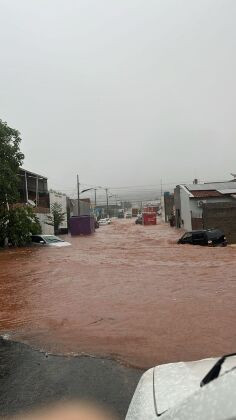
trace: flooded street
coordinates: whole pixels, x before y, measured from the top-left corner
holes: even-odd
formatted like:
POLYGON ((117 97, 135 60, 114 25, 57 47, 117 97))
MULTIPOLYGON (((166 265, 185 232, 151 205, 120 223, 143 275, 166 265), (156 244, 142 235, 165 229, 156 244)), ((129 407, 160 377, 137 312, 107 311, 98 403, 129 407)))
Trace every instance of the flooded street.
POLYGON ((93 236, 85 237, 65 237, 72 243, 72 247, 62 248, 34 247, 0 252, 0 331, 5 337, 28 344, 35 348, 57 354, 87 354, 112 357, 134 366, 147 368, 159 363, 182 360, 192 360, 235 351, 236 341, 234 330, 236 307, 236 248, 214 248, 183 246, 175 244, 181 232, 159 222, 157 226, 146 227, 135 225, 133 220, 115 220, 112 225, 100 227, 93 236))

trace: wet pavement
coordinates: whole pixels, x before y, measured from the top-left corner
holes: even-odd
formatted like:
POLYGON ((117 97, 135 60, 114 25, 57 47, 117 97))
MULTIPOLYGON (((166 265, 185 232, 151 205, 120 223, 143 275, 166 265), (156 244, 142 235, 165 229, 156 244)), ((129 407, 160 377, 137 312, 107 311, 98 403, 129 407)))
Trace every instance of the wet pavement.
POLYGON ((236 347, 236 340, 234 332, 236 309, 236 248, 214 248, 182 246, 175 243, 181 233, 159 222, 157 226, 146 227, 135 225, 133 220, 117 220, 112 225, 100 227, 94 235, 86 237, 65 238, 72 243, 71 247, 55 249, 47 247, 34 247, 0 252, 0 331, 6 338, 28 344, 33 348, 56 354, 78 355, 85 354, 112 358, 136 367, 147 368, 159 363, 183 360, 192 360, 234 351, 236 347))
MULTIPOLYGON (((120 418, 124 418, 138 381, 142 372, 139 370, 131 368, 127 368, 111 360, 98 358, 84 357, 77 357, 53 356, 33 350, 24 344, 7 341, 0 339, 0 418, 11 415, 23 413, 38 408, 48 406, 52 403, 70 400, 76 401, 87 400, 101 404, 118 414, 120 418)), ((20 419, 24 418, 23 414, 20 419)))

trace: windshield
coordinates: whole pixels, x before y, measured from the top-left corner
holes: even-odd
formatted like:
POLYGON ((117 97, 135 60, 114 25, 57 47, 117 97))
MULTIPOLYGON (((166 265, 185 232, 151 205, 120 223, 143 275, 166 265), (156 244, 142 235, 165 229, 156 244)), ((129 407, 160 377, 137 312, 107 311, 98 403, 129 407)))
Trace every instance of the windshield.
POLYGON ((55 236, 44 236, 43 239, 48 243, 64 242, 63 240, 55 236))
POLYGON ((190 237, 192 237, 192 233, 187 233, 183 235, 182 239, 192 238, 190 237))

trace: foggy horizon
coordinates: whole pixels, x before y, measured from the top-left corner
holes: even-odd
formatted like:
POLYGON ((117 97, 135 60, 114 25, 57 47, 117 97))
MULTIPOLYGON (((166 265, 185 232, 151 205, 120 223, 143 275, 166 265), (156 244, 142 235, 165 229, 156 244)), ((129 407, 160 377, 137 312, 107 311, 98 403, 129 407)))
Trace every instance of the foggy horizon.
POLYGON ((47 176, 49 188, 65 192, 73 196, 76 190, 76 176, 79 172, 82 189, 91 186, 109 187, 113 193, 124 197, 126 191, 118 188, 130 186, 130 193, 134 194, 142 188, 148 193, 158 195, 162 179, 163 190, 169 190, 180 182, 191 183, 195 177, 205 182, 231 179, 230 172, 236 172, 235 158, 236 146, 235 138, 236 128, 234 113, 236 103, 235 86, 235 53, 236 33, 235 20, 236 4, 234 0, 160 1, 123 0, 119 1, 97 0, 34 0, 1 0, 0 32, 2 41, 0 76, 0 118, 21 132, 22 142, 21 148, 25 156, 23 167, 34 172, 47 176))

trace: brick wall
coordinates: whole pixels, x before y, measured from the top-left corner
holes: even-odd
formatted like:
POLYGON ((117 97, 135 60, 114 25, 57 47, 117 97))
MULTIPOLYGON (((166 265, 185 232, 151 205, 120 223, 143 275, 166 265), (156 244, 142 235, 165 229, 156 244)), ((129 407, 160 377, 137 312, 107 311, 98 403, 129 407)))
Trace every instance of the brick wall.
POLYGON ((234 203, 217 203, 207 204, 203 205, 203 224, 204 228, 218 228, 224 231, 229 243, 236 243, 236 202, 234 203))
POLYGON ((201 218, 193 218, 192 216, 192 230, 199 230, 203 229, 203 219, 201 218))

